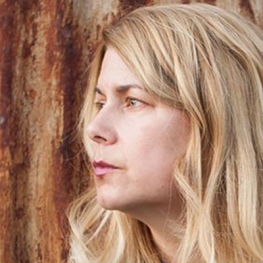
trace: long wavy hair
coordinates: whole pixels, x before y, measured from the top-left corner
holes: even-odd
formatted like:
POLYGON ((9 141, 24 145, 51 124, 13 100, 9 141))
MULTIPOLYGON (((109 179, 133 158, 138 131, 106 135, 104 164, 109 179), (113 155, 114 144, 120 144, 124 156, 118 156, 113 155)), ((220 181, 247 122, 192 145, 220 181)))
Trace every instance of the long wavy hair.
MULTIPOLYGON (((113 47, 141 82, 147 92, 173 107, 180 109, 189 116, 191 128, 190 138, 187 150, 176 164, 173 175, 176 184, 184 200, 185 210, 182 221, 174 227, 174 233, 180 241, 180 246, 175 252, 176 262, 192 262, 193 256, 198 256, 199 262, 214 263, 255 263, 263 260, 263 74, 263 33, 257 26, 236 14, 225 11, 217 7, 203 4, 171 5, 139 8, 103 30, 103 42, 98 49, 92 64, 85 102, 81 116, 81 126, 85 128, 94 115, 93 104, 93 96, 103 58, 107 47, 113 47)), ((70 262, 83 263, 155 263, 160 262, 148 227, 139 221, 121 212, 104 210, 96 201, 96 190, 92 178, 88 190, 71 206, 69 217, 72 231, 71 242, 70 262)), ((90 140, 83 129, 84 144, 88 153, 90 140)))

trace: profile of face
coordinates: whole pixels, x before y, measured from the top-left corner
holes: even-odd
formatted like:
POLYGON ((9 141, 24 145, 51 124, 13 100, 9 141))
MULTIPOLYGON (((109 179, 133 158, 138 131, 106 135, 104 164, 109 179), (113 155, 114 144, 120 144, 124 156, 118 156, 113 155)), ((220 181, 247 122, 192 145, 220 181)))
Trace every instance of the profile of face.
POLYGON ((97 193, 97 199, 100 205, 106 209, 123 211, 138 217, 144 213, 152 214, 153 212, 166 213, 168 204, 179 204, 178 195, 173 179, 173 167, 176 160, 186 149, 190 133, 189 120, 181 111, 166 105, 156 98, 149 95, 136 77, 113 48, 108 48, 103 60, 96 88, 95 103, 99 110, 87 127, 87 131, 90 141, 92 151, 90 157, 93 163, 95 182, 97 193))

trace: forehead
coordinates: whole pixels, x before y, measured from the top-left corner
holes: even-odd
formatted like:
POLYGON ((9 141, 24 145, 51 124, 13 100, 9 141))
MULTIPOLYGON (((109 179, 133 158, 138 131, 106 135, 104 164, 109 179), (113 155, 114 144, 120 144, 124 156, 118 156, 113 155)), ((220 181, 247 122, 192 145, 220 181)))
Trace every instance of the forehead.
POLYGON ((101 67, 97 83, 97 86, 102 88, 103 87, 114 86, 127 85, 127 83, 133 83, 139 85, 141 85, 140 84, 137 78, 134 74, 128 67, 123 60, 119 55, 112 47, 108 48, 104 56, 101 67))

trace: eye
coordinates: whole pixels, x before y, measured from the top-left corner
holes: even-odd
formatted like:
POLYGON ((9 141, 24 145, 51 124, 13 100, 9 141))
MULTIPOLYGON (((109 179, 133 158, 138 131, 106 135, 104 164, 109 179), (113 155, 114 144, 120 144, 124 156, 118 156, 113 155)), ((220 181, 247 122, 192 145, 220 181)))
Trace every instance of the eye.
POLYGON ((106 102, 107 101, 102 100, 104 101, 96 101, 94 104, 96 109, 99 110, 100 110, 105 106, 106 102))
POLYGON ((127 106, 130 107, 137 107, 143 104, 143 102, 135 98, 128 97, 126 100, 127 106))

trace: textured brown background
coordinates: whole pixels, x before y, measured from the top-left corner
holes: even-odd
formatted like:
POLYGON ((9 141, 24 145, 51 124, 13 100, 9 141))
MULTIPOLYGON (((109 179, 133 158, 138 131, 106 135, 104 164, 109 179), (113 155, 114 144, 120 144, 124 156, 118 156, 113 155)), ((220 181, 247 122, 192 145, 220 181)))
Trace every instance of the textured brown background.
MULTIPOLYGON (((157 1, 76 0, 0 0, 0 263, 57 263, 66 262, 68 250, 67 239, 68 230, 65 210, 70 201, 84 189, 87 183, 87 174, 84 167, 77 138, 76 123, 81 103, 85 80, 84 72, 89 64, 91 55, 97 44, 101 30, 107 22, 120 16, 139 6, 156 4, 185 3, 196 2, 187 0, 177 1, 157 1)), ((259 25, 263 28, 263 0, 208 0, 203 2, 214 4, 241 13, 259 25)))

